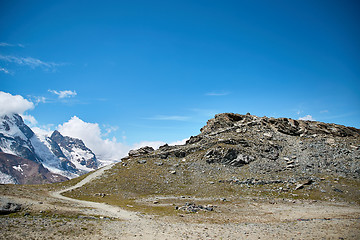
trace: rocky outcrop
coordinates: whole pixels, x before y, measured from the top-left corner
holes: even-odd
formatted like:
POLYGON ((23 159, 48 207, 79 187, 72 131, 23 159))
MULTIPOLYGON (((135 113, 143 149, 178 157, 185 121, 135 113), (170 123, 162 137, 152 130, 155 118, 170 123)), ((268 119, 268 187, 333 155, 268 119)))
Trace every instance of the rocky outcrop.
POLYGON ((145 155, 154 151, 155 150, 151 147, 147 146, 143 147, 142 147, 138 149, 132 150, 129 151, 128 155, 131 157, 136 157, 140 156, 145 155))
POLYGON ((0 200, 0 215, 8 214, 17 212, 21 210, 22 205, 11 201, 7 199, 3 198, 1 199, 0 200))
POLYGON ((242 154, 239 149, 231 148, 226 148, 220 146, 211 149, 204 155, 203 159, 208 163, 213 163, 215 162, 229 165, 234 166, 241 166, 245 164, 247 164, 254 160, 254 157, 247 155, 242 154))

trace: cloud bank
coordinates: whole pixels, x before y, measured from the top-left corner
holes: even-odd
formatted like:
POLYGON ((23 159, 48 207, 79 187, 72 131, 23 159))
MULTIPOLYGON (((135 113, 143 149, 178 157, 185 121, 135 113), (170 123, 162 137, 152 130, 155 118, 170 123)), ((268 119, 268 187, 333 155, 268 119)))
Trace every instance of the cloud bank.
POLYGON ((34 108, 34 104, 31 102, 23 98, 22 96, 18 95, 12 95, 12 94, 0 91, 0 116, 6 115, 9 114, 22 114, 26 111, 34 108))

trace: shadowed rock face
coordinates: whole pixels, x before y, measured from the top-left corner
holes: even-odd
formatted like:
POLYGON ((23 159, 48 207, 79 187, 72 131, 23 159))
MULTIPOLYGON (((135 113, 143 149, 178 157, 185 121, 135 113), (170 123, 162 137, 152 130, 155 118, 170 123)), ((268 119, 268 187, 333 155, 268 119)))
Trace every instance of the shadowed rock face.
POLYGON ((352 127, 313 121, 296 120, 285 118, 277 118, 259 117, 249 114, 243 115, 231 113, 218 114, 203 127, 199 135, 190 137, 185 145, 177 146, 164 145, 155 151, 140 153, 136 155, 128 154, 132 157, 152 157, 166 159, 170 157, 179 158, 188 157, 207 162, 208 164, 219 163, 230 166, 239 167, 249 164, 249 170, 256 173, 291 171, 298 173, 316 174, 321 173, 335 173, 341 176, 347 176, 355 178, 360 178, 360 130, 352 127))
POLYGON ((42 164, 26 159, 18 157, 13 155, 0 152, 0 172, 4 173, 12 177, 15 182, 13 183, 24 184, 38 184, 59 182, 64 181, 69 179, 65 177, 57 174, 52 173, 48 170, 42 166, 42 164))

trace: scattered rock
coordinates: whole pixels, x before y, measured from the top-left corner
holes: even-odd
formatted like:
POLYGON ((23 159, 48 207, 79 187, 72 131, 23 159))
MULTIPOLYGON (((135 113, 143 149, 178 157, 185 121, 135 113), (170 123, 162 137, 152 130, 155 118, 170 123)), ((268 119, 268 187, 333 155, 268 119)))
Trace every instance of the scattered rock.
POLYGON ((337 188, 334 188, 333 191, 337 192, 342 193, 343 191, 337 188))
POLYGON ((103 198, 104 197, 107 195, 104 193, 95 193, 94 196, 98 196, 103 198))
POLYGON ((180 210, 185 211, 189 213, 196 213, 200 211, 213 211, 216 206, 210 205, 202 206, 204 205, 197 205, 194 203, 190 203, 188 202, 184 204, 186 205, 180 207, 176 206, 175 208, 176 210, 180 210))
POLYGON ((304 188, 305 185, 309 185, 313 183, 314 181, 311 179, 307 180, 306 180, 302 182, 296 184, 295 189, 296 190, 304 188))

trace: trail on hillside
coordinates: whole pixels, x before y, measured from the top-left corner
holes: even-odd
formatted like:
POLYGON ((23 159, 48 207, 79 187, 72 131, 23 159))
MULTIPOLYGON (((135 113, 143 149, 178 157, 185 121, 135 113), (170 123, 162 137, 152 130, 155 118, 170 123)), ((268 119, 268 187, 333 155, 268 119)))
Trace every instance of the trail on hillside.
POLYGON ((61 195, 64 193, 83 186, 96 178, 101 176, 107 170, 111 169, 115 164, 111 164, 91 173, 85 178, 73 186, 67 188, 59 191, 49 192, 52 197, 66 201, 69 201, 74 203, 79 204, 85 207, 93 208, 95 214, 105 215, 109 217, 131 220, 140 219, 134 212, 127 211, 118 207, 109 205, 104 203, 100 203, 76 199, 68 197, 61 195))

